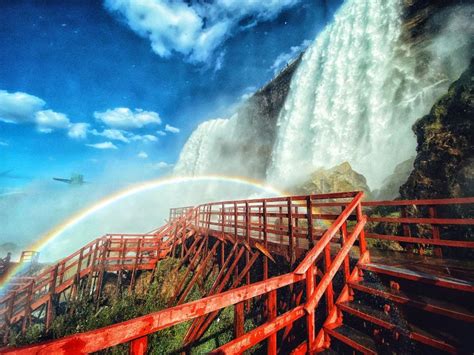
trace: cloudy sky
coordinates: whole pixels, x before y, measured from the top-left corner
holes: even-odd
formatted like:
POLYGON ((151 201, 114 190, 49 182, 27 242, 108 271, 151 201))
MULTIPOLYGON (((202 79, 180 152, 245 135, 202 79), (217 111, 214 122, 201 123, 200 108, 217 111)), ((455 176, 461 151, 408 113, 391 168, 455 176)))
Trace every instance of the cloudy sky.
POLYGON ((184 143, 197 124, 210 118, 228 117, 242 99, 272 78, 277 71, 308 44, 332 17, 342 0, 220 0, 208 1, 186 0, 152 0, 42 1, 2 0, 0 7, 0 189, 16 188, 35 179, 49 179, 54 176, 68 177, 74 172, 83 173, 89 181, 109 167, 133 166, 137 172, 155 176, 166 173, 175 162, 184 143))

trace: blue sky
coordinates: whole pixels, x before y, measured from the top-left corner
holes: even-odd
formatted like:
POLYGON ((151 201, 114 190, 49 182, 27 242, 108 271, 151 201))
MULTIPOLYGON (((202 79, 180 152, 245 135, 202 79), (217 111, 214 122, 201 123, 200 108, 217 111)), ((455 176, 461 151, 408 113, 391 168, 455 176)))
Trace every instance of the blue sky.
POLYGON ((281 65, 317 34, 332 17, 342 0, 269 0, 264 2, 247 0, 208 1, 160 0, 139 2, 127 0, 83 1, 37 1, 3 0, 0 6, 0 190, 20 186, 34 179, 49 179, 54 176, 68 177, 72 172, 82 172, 89 181, 109 167, 132 166, 140 173, 157 176, 166 172, 178 157, 181 148, 192 131, 200 122, 212 118, 229 116, 244 95, 250 93, 270 80, 281 65))

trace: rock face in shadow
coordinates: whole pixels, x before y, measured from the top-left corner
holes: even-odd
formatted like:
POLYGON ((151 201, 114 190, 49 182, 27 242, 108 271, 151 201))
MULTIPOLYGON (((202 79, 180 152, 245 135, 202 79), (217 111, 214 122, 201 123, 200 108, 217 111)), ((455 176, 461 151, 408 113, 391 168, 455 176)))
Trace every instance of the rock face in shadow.
POLYGON ((174 168, 174 172, 179 175, 223 174, 228 175, 246 176, 259 179, 265 179, 267 168, 271 160, 271 155, 278 128, 277 123, 280 111, 283 107, 290 88, 291 80, 296 69, 301 60, 301 55, 266 85, 241 104, 236 113, 229 119, 217 119, 206 121, 200 124, 187 141, 181 152, 179 160, 174 168))
POLYGON ((242 150, 242 156, 246 155, 253 158, 247 162, 253 164, 247 169, 253 172, 253 176, 259 178, 265 178, 277 132, 277 122, 280 111, 284 104, 289 91, 291 80, 301 60, 301 54, 297 59, 290 64, 265 86, 256 92, 237 112, 239 117, 238 124, 241 127, 236 131, 243 132, 248 132, 239 137, 239 146, 232 147, 234 155, 237 150, 242 150))
POLYGON ((417 198, 432 198, 465 197, 474 195, 474 127, 473 123, 474 115, 474 59, 458 81, 452 84, 447 94, 442 97, 433 107, 430 113, 417 121, 413 127, 418 143, 414 168, 405 184, 401 186, 400 191, 401 197, 406 199, 417 198))
POLYGON ((374 199, 379 200, 392 200, 400 196, 399 193, 400 186, 405 183, 413 168, 414 158, 413 157, 397 165, 394 170, 392 174, 385 179, 383 184, 381 188, 373 191, 373 195, 374 199))
POLYGON ((364 191, 366 199, 371 199, 372 195, 370 189, 364 176, 354 171, 348 161, 329 169, 319 169, 312 173, 308 180, 292 188, 290 191, 299 194, 313 194, 335 192, 360 191, 364 191))
POLYGON ((418 44, 430 38, 439 31, 439 21, 431 21, 435 16, 447 8, 459 4, 459 0, 403 0, 403 35, 402 40, 406 43, 418 44))

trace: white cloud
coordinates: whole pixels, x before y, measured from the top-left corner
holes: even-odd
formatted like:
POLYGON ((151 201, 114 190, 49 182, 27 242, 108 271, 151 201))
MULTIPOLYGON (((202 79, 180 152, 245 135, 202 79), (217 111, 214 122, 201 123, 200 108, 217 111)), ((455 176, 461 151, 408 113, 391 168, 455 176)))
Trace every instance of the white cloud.
MULTIPOLYGON (((248 0, 218 0, 211 3, 207 1, 167 0, 144 1, 122 0, 105 0, 105 6, 108 10, 119 14, 134 32, 150 41, 153 51, 161 57, 168 57, 174 52, 184 55, 187 61, 194 63, 203 63, 209 61, 219 47, 230 37, 237 32, 250 28, 261 22, 275 19, 281 11, 297 4, 301 0, 268 0, 264 1, 248 0)), ((222 67, 222 57, 217 65, 222 67)))
POLYGON ((91 133, 96 136, 102 136, 107 138, 113 140, 121 141, 125 143, 129 143, 130 141, 125 135, 127 132, 121 130, 113 129, 106 129, 101 132, 99 132, 95 129, 94 128, 91 132, 91 133))
POLYGON ((103 112, 95 112, 94 117, 110 127, 115 128, 127 129, 140 128, 150 124, 161 124, 161 120, 157 112, 149 111, 145 111, 141 109, 136 109, 133 111, 128 108, 122 108, 109 109, 103 112))
POLYGON ((154 142, 158 141, 158 139, 157 137, 152 135, 147 134, 145 135, 132 135, 130 139, 134 141, 139 141, 147 143, 148 142, 154 142))
POLYGON ((146 152, 142 151, 138 153, 137 156, 137 157, 142 159, 146 159, 148 158, 148 154, 146 152))
POLYGON ((45 110, 46 102, 40 98, 26 93, 20 92, 10 93, 4 90, 0 90, 0 122, 20 124, 30 123, 36 123, 38 131, 42 133, 50 133, 54 130, 66 130, 69 137, 75 139, 81 139, 86 138, 89 124, 81 122, 79 123, 71 123, 67 115, 48 109, 45 110))
POLYGON ((9 144, 7 142, 0 140, 0 146, 9 146, 9 144))
POLYGON ((37 124, 39 131, 43 133, 51 133, 55 129, 67 129, 70 125, 70 121, 68 117, 64 114, 52 111, 53 110, 44 110, 36 112, 35 116, 35 120, 37 124))
POLYGON ((35 96, 20 92, 10 93, 4 90, 0 90, 0 121, 8 123, 24 123, 33 122, 35 118, 35 114, 45 106, 45 101, 35 96))
POLYGON ((160 130, 156 131, 157 134, 161 136, 166 136, 166 132, 162 131, 163 130, 160 130))
POLYGON ((215 62, 214 71, 215 72, 216 72, 222 69, 224 62, 224 60, 226 52, 224 49, 223 51, 221 51, 217 58, 215 62))
POLYGON ((96 136, 101 136, 107 138, 111 140, 120 141, 128 144, 132 141, 138 141, 146 143, 159 141, 156 136, 148 134, 142 135, 134 134, 130 132, 124 130, 112 129, 106 129, 100 132, 94 129, 89 132, 96 136))
POLYGON ((86 144, 86 146, 87 146, 98 149, 104 149, 102 150, 109 149, 118 149, 116 145, 109 141, 100 143, 92 144, 86 144))
POLYGON ((172 133, 176 133, 175 134, 180 132, 180 129, 176 127, 174 127, 168 124, 166 124, 165 129, 165 131, 172 133))
POLYGON ((271 70, 273 70, 274 74, 276 74, 282 70, 290 61, 294 59, 311 44, 311 40, 304 40, 300 45, 291 47, 289 52, 281 53, 276 59, 270 69, 271 70))
POLYGON ((173 167, 173 164, 170 164, 163 161, 160 162, 147 164, 148 165, 146 166, 152 170, 162 170, 167 169, 173 167))
POLYGON ((71 123, 68 129, 68 135, 70 138, 77 139, 85 139, 87 136, 89 124, 87 123, 80 122, 80 123, 71 123))

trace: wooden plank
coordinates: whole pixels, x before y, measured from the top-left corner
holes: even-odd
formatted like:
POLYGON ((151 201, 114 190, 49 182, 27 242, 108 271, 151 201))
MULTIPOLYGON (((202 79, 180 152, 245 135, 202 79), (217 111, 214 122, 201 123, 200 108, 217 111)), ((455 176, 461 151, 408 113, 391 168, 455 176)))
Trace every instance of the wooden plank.
POLYGON ((474 219, 468 218, 463 219, 461 218, 405 218, 383 217, 369 217, 367 221, 372 222, 398 223, 419 224, 425 224, 448 225, 474 225, 474 219))
POLYGON ((451 247, 470 248, 474 248, 474 242, 470 241, 445 240, 436 240, 432 239, 415 237, 411 237, 392 235, 388 235, 371 233, 367 233, 365 238, 396 241, 400 242, 413 243, 427 244, 451 247))

